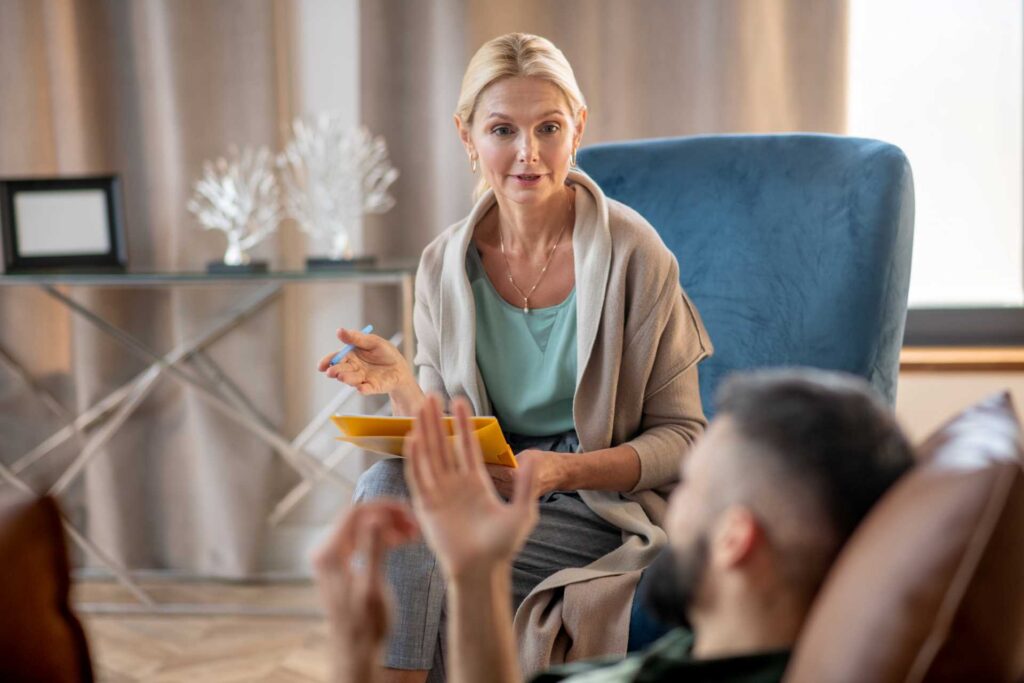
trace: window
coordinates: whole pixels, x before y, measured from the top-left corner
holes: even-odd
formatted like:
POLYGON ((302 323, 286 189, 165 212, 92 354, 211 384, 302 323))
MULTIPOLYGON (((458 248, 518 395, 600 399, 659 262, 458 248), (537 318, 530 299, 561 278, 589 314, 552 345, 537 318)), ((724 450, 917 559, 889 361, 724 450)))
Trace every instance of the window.
MULTIPOLYGON (((910 304, 912 308, 995 308, 1024 306, 1024 192, 1022 122, 1024 67, 1024 2, 1013 0, 850 0, 849 49, 848 134, 885 140, 901 147, 910 159, 915 181, 916 213, 910 304)), ((931 314, 932 332, 941 332, 941 320, 931 314)))

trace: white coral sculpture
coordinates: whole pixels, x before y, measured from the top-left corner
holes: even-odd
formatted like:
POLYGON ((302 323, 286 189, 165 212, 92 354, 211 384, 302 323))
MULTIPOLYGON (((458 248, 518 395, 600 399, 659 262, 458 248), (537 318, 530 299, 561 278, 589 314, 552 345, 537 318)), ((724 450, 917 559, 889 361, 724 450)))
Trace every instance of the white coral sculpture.
POLYGON ((285 209, 288 215, 296 220, 300 228, 315 240, 330 245, 329 254, 332 259, 352 258, 351 231, 363 214, 386 212, 394 206, 396 200, 386 191, 400 173, 389 163, 386 143, 382 136, 373 137, 365 127, 353 129, 347 126, 338 115, 326 113, 309 123, 297 118, 293 123, 293 138, 278 159, 285 191, 285 209))
POLYGON ((249 250, 275 231, 281 218, 279 192, 271 152, 264 146, 255 151, 248 147, 240 153, 237 148, 231 147, 227 158, 222 157, 203 165, 203 177, 195 183, 193 196, 186 207, 194 214, 205 229, 223 230, 227 238, 227 247, 223 260, 226 265, 244 265, 250 262, 249 250))

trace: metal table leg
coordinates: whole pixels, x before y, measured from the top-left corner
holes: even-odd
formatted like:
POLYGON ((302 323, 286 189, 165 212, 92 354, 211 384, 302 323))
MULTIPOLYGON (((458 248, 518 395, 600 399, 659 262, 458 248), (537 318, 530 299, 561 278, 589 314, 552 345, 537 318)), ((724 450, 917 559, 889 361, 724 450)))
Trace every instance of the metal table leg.
MULTIPOLYGON (((156 362, 74 418, 71 422, 15 461, 10 468, 17 475, 57 448, 69 438, 77 435, 84 444, 82 432, 118 406, 134 391, 137 383, 149 383, 163 372, 163 364, 156 362)), ((186 360, 195 352, 209 345, 259 310, 280 293, 280 286, 274 285, 260 288, 255 294, 227 312, 225 316, 217 320, 194 338, 180 344, 163 356, 163 360, 170 365, 186 360)), ((8 358, 22 377, 30 379, 27 372, 12 359, 8 358)), ((61 413, 67 414, 66 410, 57 404, 61 413)))
MULTIPOLYGON (((62 406, 58 400, 37 383, 10 355, 0 348, 0 364, 9 365, 45 405, 67 424, 15 461, 10 467, 0 464, 0 479, 26 492, 36 494, 20 475, 73 437, 83 446, 72 465, 64 471, 51 489, 55 492, 64 491, 131 415, 163 374, 193 389, 204 402, 269 445, 304 478, 302 482, 274 510, 281 518, 316 484, 326 478, 347 488, 351 482, 334 470, 351 449, 339 448, 322 461, 303 449, 329 415, 346 400, 345 395, 334 401, 290 443, 260 414, 235 383, 201 350, 264 306, 281 289, 277 284, 262 289, 251 299, 231 311, 202 334, 161 355, 60 290, 61 278, 46 278, 34 283, 74 314, 84 318, 102 332, 150 363, 147 368, 76 416, 62 406), (185 360, 192 360, 191 372, 179 366, 185 360), (100 421, 106 422, 97 430, 86 433, 100 421)), ((247 605, 200 605, 157 603, 127 570, 97 547, 64 516, 63 523, 72 541, 104 567, 139 601, 138 605, 83 605, 84 611, 133 614, 231 614, 319 616, 319 610, 259 607, 247 605)), ((403 355, 411 362, 415 354, 413 329, 414 275, 407 273, 389 281, 400 286, 403 355)), ((107 280, 86 278, 82 284, 108 286, 107 280)), ((166 281, 190 280, 172 275, 166 281)), ((149 286, 155 280, 146 277, 142 284, 149 286)))
MULTIPOLYGON (((329 475, 341 483, 347 483, 313 456, 288 444, 259 418, 245 415, 240 407, 229 404, 204 383, 178 368, 176 364, 187 359, 261 308, 280 291, 277 285, 262 290, 214 324, 204 333, 164 355, 157 354, 126 333, 110 324, 69 297, 51 287, 43 289, 73 312, 84 317, 101 330, 136 353, 154 362, 144 371, 74 419, 62 430, 17 461, 22 470, 46 455, 70 437, 110 412, 115 411, 98 431, 90 435, 79 454, 48 491, 52 495, 59 495, 71 484, 129 417, 148 394, 158 378, 164 372, 198 390, 201 396, 216 408, 271 444, 297 469, 304 480, 315 476, 318 482, 329 475), (299 453, 317 464, 313 467, 296 457, 299 453)), ((107 569, 142 604, 134 606, 95 604, 86 606, 87 611, 186 614, 254 613, 307 615, 305 611, 251 608, 244 606, 159 605, 131 577, 130 572, 101 550, 64 517, 63 522, 70 539, 107 569)), ((12 469, 0 465, 0 477, 27 492, 37 495, 12 469)), ((24 369, 5 354, 5 358, 34 391, 38 389, 24 369)), ((66 410, 50 395, 46 402, 66 410)))
MULTIPOLYGON (((162 356, 80 304, 51 285, 46 285, 42 287, 48 294, 138 355, 157 364, 176 380, 192 388, 203 401, 229 419, 235 422, 272 447, 305 479, 324 469, 320 460, 303 450, 295 448, 276 431, 265 426, 258 420, 243 413, 204 384, 175 365, 169 364, 162 356)), ((337 475, 329 471, 327 476, 337 480, 337 475)))

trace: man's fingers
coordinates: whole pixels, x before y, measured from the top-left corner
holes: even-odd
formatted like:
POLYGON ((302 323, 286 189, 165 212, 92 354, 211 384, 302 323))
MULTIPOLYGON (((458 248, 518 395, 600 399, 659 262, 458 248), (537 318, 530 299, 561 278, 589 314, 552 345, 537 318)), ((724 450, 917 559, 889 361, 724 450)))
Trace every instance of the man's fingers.
POLYGON ((457 438, 453 438, 454 434, 450 434, 448 429, 445 426, 444 416, 441 408, 442 404, 440 398, 436 397, 431 410, 434 422, 437 428, 437 433, 440 438, 439 442, 442 448, 443 460, 446 471, 453 472, 459 472, 463 470, 459 462, 457 443, 457 438))
POLYGON ((511 502, 513 506, 525 510, 535 503, 534 494, 537 470, 535 461, 531 459, 527 459, 522 465, 515 470, 515 477, 514 488, 511 502))
POLYGON ((457 397, 453 402, 453 411, 456 424, 457 446, 456 453, 456 465, 461 472, 471 472, 475 473, 483 467, 483 460, 478 440, 475 435, 471 421, 471 413, 469 404, 463 397, 457 397))
POLYGON ((329 562, 337 562, 343 570, 347 570, 349 558, 355 549, 355 541, 360 519, 366 512, 361 508, 353 508, 338 524, 324 549, 324 559, 329 562))
POLYGON ((360 560, 369 573, 382 576, 380 570, 385 552, 418 536, 418 528, 406 504, 398 501, 389 501, 383 500, 364 504, 356 526, 356 548, 361 556, 360 560))
POLYGON ((385 549, 399 545, 415 538, 418 534, 418 527, 412 515, 408 504, 404 501, 392 500, 384 498, 367 503, 363 503, 364 506, 373 506, 373 516, 375 520, 379 520, 385 549))
POLYGON ((387 549, 398 546, 416 539, 420 535, 419 527, 407 504, 400 504, 390 511, 390 523, 387 528, 384 540, 387 549))
POLYGON ((437 479, 443 472, 452 468, 449 461, 451 457, 449 450, 438 404, 438 398, 434 395, 429 395, 423 403, 420 409, 418 418, 424 439, 421 445, 427 456, 428 464, 437 479))
POLYGON ((414 484, 409 488, 415 503, 423 505, 432 505, 435 498, 435 492, 436 484, 433 471, 430 465, 429 456, 424 446, 424 441, 421 424, 417 421, 412 432, 406 438, 411 441, 410 448, 411 480, 414 484))
POLYGON ((362 549, 363 559, 365 564, 364 569, 370 582, 378 581, 383 575, 381 569, 384 553, 386 548, 384 540, 385 530, 374 522, 368 525, 366 546, 362 549))
POLYGON ((369 574, 369 566, 374 547, 379 545, 379 535, 378 522, 371 518, 366 520, 356 528, 356 551, 349 559, 349 570, 355 596, 366 596, 374 585, 374 577, 369 574))
POLYGON ((401 504, 390 501, 380 500, 367 503, 359 504, 354 506, 344 513, 327 539, 316 553, 314 559, 316 566, 322 570, 328 570, 339 567, 343 572, 348 572, 350 557, 356 549, 356 543, 362 527, 366 525, 366 520, 374 515, 380 514, 381 510, 392 508, 401 504))
POLYGON ((420 485, 420 480, 422 476, 419 470, 419 464, 417 461, 419 457, 415 433, 415 427, 410 432, 406 434, 403 446, 403 455, 405 459, 403 470, 412 501, 415 503, 421 499, 423 494, 420 485))
POLYGON ((445 438, 446 434, 444 428, 440 411, 437 405, 437 397, 431 394, 423 404, 421 410, 421 419, 423 431, 425 435, 425 444, 430 453, 430 460, 435 472, 439 473, 449 468, 449 455, 445 438))

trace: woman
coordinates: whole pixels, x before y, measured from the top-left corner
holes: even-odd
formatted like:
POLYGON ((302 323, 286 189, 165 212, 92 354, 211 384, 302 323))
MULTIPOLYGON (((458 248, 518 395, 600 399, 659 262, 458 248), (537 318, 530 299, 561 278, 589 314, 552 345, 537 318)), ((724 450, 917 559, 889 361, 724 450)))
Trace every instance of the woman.
MULTIPOLYGON (((357 347, 341 364, 328 368, 328 354, 319 369, 366 394, 388 393, 395 414, 412 415, 428 392, 467 396, 477 414, 496 414, 519 460, 535 460, 542 519, 516 563, 513 586, 519 609, 515 620, 527 672, 563 659, 625 652, 630 600, 639 574, 665 540, 659 526, 665 501, 657 492, 676 481, 679 460, 705 425, 698 392, 697 365, 712 349, 696 311, 680 289, 677 263, 646 221, 628 207, 607 198, 591 179, 574 166, 588 115, 568 60, 547 39, 511 33, 488 42, 473 57, 464 76, 455 122, 472 171, 481 175, 478 200, 469 216, 441 234, 424 251, 417 276, 415 315, 418 381, 396 348, 381 338, 341 329, 338 338, 357 347)), ((397 620, 387 654, 385 680, 424 680, 429 669, 443 676, 442 615, 444 583, 423 545, 391 554, 387 571, 397 594, 397 620)), ((373 465, 360 479, 356 499, 407 495, 400 461, 390 460, 373 465)), ((489 467, 496 488, 510 495, 510 469, 489 467)))

